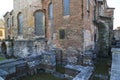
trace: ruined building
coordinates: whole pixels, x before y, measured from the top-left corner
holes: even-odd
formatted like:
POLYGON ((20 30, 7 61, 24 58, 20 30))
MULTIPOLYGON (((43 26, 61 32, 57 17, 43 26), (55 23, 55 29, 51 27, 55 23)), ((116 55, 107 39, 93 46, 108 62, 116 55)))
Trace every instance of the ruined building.
POLYGON ((107 4, 106 0, 98 0, 96 7, 97 8, 99 9, 96 10, 96 14, 98 15, 94 15, 97 17, 94 19, 95 24, 97 28, 96 30, 95 30, 97 34, 96 35, 98 36, 94 36, 98 39, 96 41, 97 45, 96 43, 96 48, 99 54, 99 56, 103 57, 107 57, 109 53, 109 49, 111 48, 111 44, 113 36, 113 23, 114 15, 113 17, 114 13, 114 8, 109 8, 107 5, 107 4))
MULTIPOLYGON (((108 51, 111 45, 112 34, 113 24, 113 18, 114 8, 108 8, 106 0, 14 0, 14 8, 11 12, 7 12, 4 16, 5 21, 6 33, 6 39, 13 38, 14 38, 15 41, 26 40, 30 41, 31 40, 36 42, 30 43, 33 45, 38 42, 42 40, 44 40, 45 43, 47 43, 43 45, 48 47, 47 48, 43 48, 49 50, 54 48, 55 49, 57 48, 61 50, 63 54, 63 58, 67 60, 67 61, 71 63, 80 64, 82 59, 84 63, 90 62, 89 61, 89 55, 87 58, 86 56, 93 53, 97 53, 101 56, 108 56, 108 51)), ((36 47, 40 49, 40 45, 36 47)))

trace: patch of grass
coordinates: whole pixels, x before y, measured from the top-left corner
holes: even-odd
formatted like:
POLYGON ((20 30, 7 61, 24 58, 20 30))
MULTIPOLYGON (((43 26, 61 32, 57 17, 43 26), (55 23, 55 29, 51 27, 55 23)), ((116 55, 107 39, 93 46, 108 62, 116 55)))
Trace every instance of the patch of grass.
POLYGON ((103 63, 98 63, 100 64, 95 64, 96 67, 95 72, 97 74, 101 74, 105 75, 108 74, 108 68, 107 64, 103 63))
POLYGON ((60 65, 56 65, 56 71, 61 73, 64 74, 65 72, 65 68, 64 67, 60 65))
POLYGON ((95 70, 91 78, 91 80, 104 80, 106 79, 102 79, 98 77, 95 77, 95 75, 99 75, 108 76, 109 79, 109 67, 111 66, 108 66, 108 63, 110 63, 110 59, 108 58, 105 59, 101 59, 97 60, 97 63, 95 65, 95 70))
POLYGON ((3 60, 5 60, 5 58, 1 57, 0 56, 0 61, 3 60))
POLYGON ((108 72, 109 68, 108 63, 110 60, 110 59, 105 58, 107 59, 98 60, 98 61, 95 65, 96 68, 95 71, 96 74, 108 75, 109 74, 108 72))
POLYGON ((60 79, 55 77, 51 74, 45 73, 40 73, 32 76, 28 76, 20 78, 19 80, 68 80, 66 79, 60 79))

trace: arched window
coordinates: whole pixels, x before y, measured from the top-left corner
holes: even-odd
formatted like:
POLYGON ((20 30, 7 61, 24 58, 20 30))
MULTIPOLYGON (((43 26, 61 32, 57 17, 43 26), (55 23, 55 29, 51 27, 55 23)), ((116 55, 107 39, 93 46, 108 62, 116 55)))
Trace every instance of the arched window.
POLYGON ((52 20, 53 18, 53 5, 54 4, 50 3, 49 8, 49 19, 52 20))
POLYGON ((44 13, 41 11, 36 11, 34 15, 35 17, 35 35, 38 36, 45 36, 45 24, 44 13))
POLYGON ((14 26, 14 16, 12 16, 12 26, 14 26))
POLYGON ((22 35, 23 33, 23 17, 22 13, 19 13, 18 16, 18 35, 22 35))
POLYGON ((7 26, 9 29, 10 25, 10 18, 8 18, 7 21, 7 26))
POLYGON ((50 3, 48 8, 49 12, 48 10, 49 20, 50 32, 51 39, 53 39, 53 29, 54 31, 53 24, 53 5, 54 4, 50 3))
POLYGON ((63 0, 64 13, 64 17, 65 16, 70 14, 70 0, 63 0))

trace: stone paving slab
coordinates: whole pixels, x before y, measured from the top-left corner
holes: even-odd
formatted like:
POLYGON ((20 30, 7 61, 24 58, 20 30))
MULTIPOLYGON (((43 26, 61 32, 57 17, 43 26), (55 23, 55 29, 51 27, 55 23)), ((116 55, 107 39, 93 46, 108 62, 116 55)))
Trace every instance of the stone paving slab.
POLYGON ((76 76, 76 77, 72 79, 74 80, 89 80, 90 76, 92 75, 93 71, 94 68, 90 66, 86 66, 85 68, 85 66, 77 65, 66 65, 65 68, 68 68, 80 71, 81 72, 77 75, 76 76))
POLYGON ((113 51, 112 56, 112 60, 111 73, 110 80, 120 80, 120 48, 112 48, 112 53, 113 51))
POLYGON ((0 79, 0 80, 4 80, 1 76, 0 79))
POLYGON ((8 72, 1 69, 0 70, 0 80, 5 80, 2 78, 5 78, 8 74, 8 72))

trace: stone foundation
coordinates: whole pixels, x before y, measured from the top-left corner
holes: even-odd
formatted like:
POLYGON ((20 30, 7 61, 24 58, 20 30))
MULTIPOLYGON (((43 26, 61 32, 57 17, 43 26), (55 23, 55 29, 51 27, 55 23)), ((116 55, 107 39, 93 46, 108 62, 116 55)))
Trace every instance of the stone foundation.
POLYGON ((40 39, 36 40, 20 40, 12 41, 14 40, 5 41, 5 42, 7 49, 6 50, 7 56, 12 57, 12 56, 17 57, 22 57, 22 58, 32 55, 38 55, 45 51, 46 49, 46 40, 44 39, 40 39))

